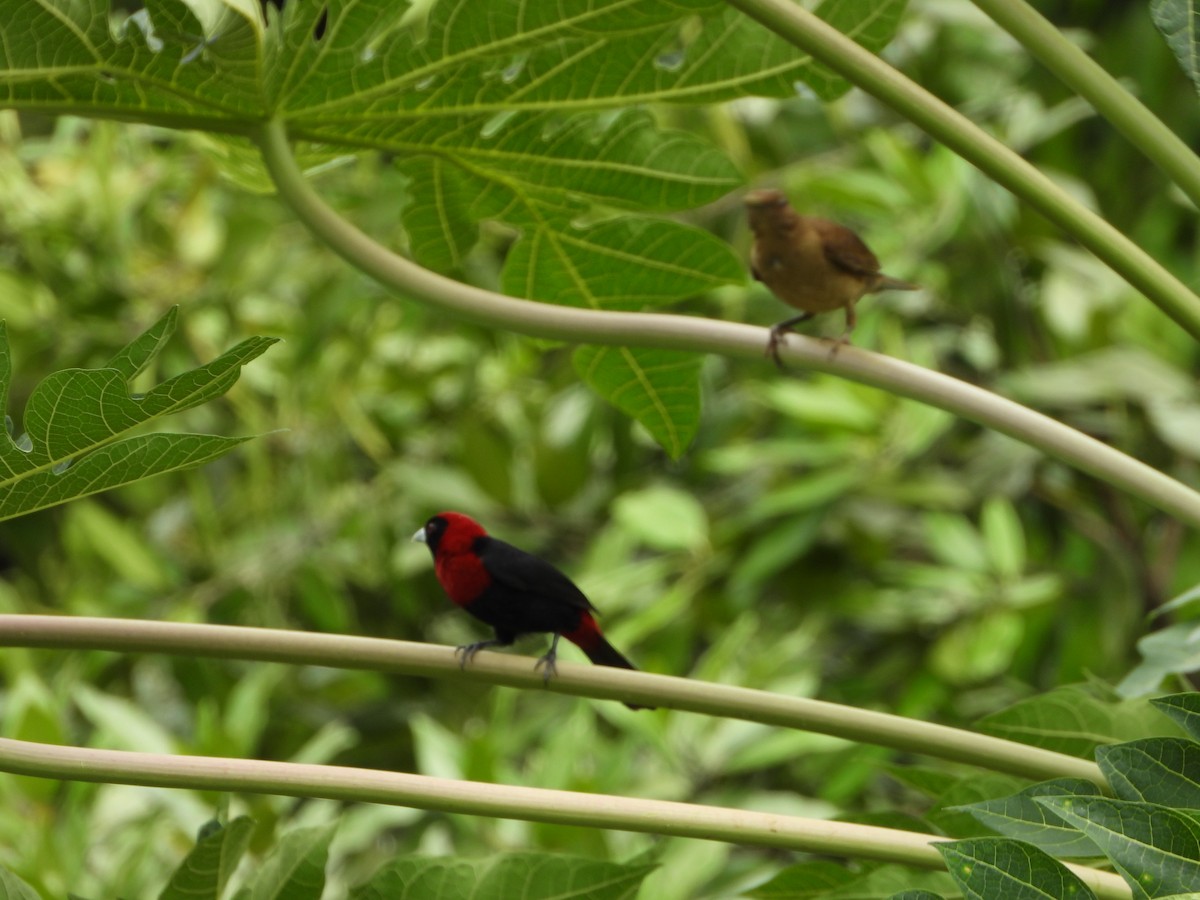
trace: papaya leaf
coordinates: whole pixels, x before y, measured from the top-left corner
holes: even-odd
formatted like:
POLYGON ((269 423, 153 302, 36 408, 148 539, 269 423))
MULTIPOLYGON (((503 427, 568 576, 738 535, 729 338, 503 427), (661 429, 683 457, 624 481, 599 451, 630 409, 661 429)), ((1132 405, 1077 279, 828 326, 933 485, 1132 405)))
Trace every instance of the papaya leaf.
POLYGON ((1006 797, 982 801, 956 807, 971 814, 982 824, 1005 836, 1029 843, 1054 856, 1067 857, 1100 856, 1100 851, 1087 837, 1035 801, 1037 797, 1072 795, 1099 796, 1099 788, 1091 782, 1074 778, 1059 778, 1033 785, 1019 792, 1006 797))
POLYGON ((1171 49, 1186 74, 1200 94, 1200 10, 1194 0, 1152 0, 1150 7, 1151 17, 1171 49))
POLYGON ((642 881, 656 866, 651 863, 630 862, 624 864, 552 854, 529 852, 515 852, 482 859, 439 857, 402 856, 385 865, 364 885, 352 892, 352 900, 455 900, 466 896, 482 900, 584 900, 626 900, 635 896, 642 881))
POLYGON ((4 868, 0 866, 0 900, 41 900, 40 894, 24 881, 4 868))
MULTIPOLYGON (((743 269, 725 244, 698 229, 668 221, 621 217, 584 229, 566 226, 561 230, 532 227, 510 251, 502 276, 502 286, 509 293, 594 309, 636 309, 655 307, 723 284, 744 280, 743 269)), ((694 436, 700 417, 699 373, 701 358, 695 354, 640 348, 582 347, 574 355, 575 368, 588 385, 610 403, 642 424, 673 459, 680 457, 694 436)))
MULTIPOLYGON (((277 339, 251 337, 207 365, 169 379, 143 395, 131 396, 127 381, 145 368, 160 350, 175 328, 177 309, 172 310, 115 356, 106 367, 95 369, 70 369, 48 375, 31 393, 24 414, 24 432, 14 438, 9 432, 0 435, 0 521, 156 475, 210 462, 248 439, 194 434, 133 434, 139 427, 158 418, 196 406, 224 394, 236 382, 242 366, 262 354, 277 339)), ((6 331, 0 322, 0 403, 6 406, 12 371, 6 331)))
POLYGON ((337 829, 337 822, 332 824, 293 829, 282 837, 259 869, 249 888, 248 896, 256 900, 319 900, 325 888, 329 846, 337 829))
MULTIPOLYGON (((828 101, 847 91, 850 85, 756 21, 716 0, 599 0, 570 4, 522 0, 445 0, 408 4, 385 0, 331 0, 327 3, 260 4, 249 0, 149 0, 138 13, 112 13, 104 0, 49 4, 35 0, 0 0, 0 106, 48 114, 69 113, 211 132, 204 143, 237 182, 258 189, 268 182, 247 141, 268 119, 282 120, 306 165, 373 149, 394 155, 410 186, 396 204, 414 259, 437 272, 459 275, 484 218, 509 224, 522 235, 505 270, 505 290, 528 299, 608 309, 638 309, 688 297, 719 284, 744 282, 743 268, 726 245, 692 228, 636 215, 677 211, 712 202, 742 185, 742 175, 721 150, 696 134, 664 127, 643 106, 650 104, 708 104, 748 96, 790 97, 805 89, 828 101), (586 230, 575 225, 582 219, 605 220, 586 230), (635 214, 612 220, 613 209, 635 214)), ((639 420, 673 457, 685 450, 698 418, 697 362, 689 357, 620 350, 587 350, 575 362, 602 396, 639 420)), ((905 7, 904 0, 824 0, 816 14, 872 51, 890 41, 905 7)))
POLYGON ((183 860, 160 895, 158 900, 220 900, 230 877, 244 854, 254 829, 254 821, 243 815, 225 825, 212 821, 202 828, 196 844, 183 860))
POLYGON ((1200 740, 1200 692, 1188 692, 1154 698, 1150 701, 1154 706, 1180 725, 1194 739, 1200 740))
POLYGON ((1200 880, 1200 823, 1183 813, 1170 808, 1142 802, 1116 800, 1104 797, 1039 797, 1037 802, 1048 807, 1058 816, 1081 830, 1100 848, 1130 885, 1136 897, 1164 897, 1193 890, 1200 880))
POLYGON ((637 348, 584 346, 575 352, 573 361, 577 371, 586 383, 620 410, 640 422, 672 458, 679 458, 690 443, 698 426, 700 411, 699 371, 702 360, 695 354, 677 351, 637 348))
POLYGON ((1076 900, 1095 900, 1095 894, 1071 871, 1040 849, 1013 839, 987 837, 934 844, 945 860, 949 871, 968 900, 990 900, 999 896, 1015 900, 1042 900, 1049 897, 1072 898, 1076 900))

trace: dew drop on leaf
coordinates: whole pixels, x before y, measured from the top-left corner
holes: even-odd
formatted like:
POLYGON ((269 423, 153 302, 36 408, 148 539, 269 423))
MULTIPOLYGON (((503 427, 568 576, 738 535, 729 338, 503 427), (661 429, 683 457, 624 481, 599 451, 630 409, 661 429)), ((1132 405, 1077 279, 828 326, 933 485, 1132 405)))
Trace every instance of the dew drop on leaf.
POLYGON ((523 70, 527 60, 527 54, 517 54, 512 61, 501 73, 501 79, 505 84, 509 84, 516 80, 523 70))
POLYGON ((677 71, 681 68, 685 59, 685 53, 682 47, 659 54, 654 61, 654 65, 658 68, 663 70, 672 72, 677 71))
POLYGON ((497 134, 509 120, 516 114, 515 111, 510 110, 499 113, 489 119, 482 127, 480 133, 483 138, 490 138, 497 134))

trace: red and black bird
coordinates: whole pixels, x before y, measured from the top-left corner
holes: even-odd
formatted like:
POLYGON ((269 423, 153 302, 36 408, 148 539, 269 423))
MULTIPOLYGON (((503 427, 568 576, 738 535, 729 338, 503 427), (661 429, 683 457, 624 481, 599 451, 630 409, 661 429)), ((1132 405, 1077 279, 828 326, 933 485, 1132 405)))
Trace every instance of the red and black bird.
MULTIPOLYGON (((595 607, 572 581, 550 563, 491 536, 474 520, 461 513, 445 512, 431 517, 413 536, 414 541, 427 543, 434 559, 436 576, 452 602, 494 629, 495 638, 458 647, 463 667, 469 663, 480 649, 510 645, 523 634, 553 633, 551 648, 537 663, 547 681, 554 675, 558 641, 562 636, 578 646, 594 664, 635 670, 634 666, 605 639, 594 616, 595 607)), ((628 704, 633 709, 647 708, 628 704)))

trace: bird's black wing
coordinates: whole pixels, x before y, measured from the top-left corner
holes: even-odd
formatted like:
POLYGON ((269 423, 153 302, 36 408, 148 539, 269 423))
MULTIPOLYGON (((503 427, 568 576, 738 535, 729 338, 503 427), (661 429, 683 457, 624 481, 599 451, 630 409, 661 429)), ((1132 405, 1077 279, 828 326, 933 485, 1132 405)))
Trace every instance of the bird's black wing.
POLYGON ((479 538, 473 547, 496 585, 523 595, 530 599, 579 610, 594 610, 594 607, 578 587, 564 574, 548 562, 498 539, 490 537, 479 538))

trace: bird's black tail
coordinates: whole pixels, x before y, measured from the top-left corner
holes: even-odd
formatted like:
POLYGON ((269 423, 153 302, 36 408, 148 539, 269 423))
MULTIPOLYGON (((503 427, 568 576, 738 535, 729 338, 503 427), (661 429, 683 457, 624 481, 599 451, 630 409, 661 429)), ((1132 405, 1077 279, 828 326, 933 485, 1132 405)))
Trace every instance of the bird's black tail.
MULTIPOLYGON (((588 643, 588 646, 580 646, 592 663, 599 665, 636 670, 635 666, 601 635, 597 633, 588 643)), ((631 709, 653 709, 654 707, 643 706, 630 703, 625 703, 631 709)))
POLYGON ((594 664, 636 670, 636 667, 603 637, 597 634, 591 643, 586 647, 581 648, 594 664))

